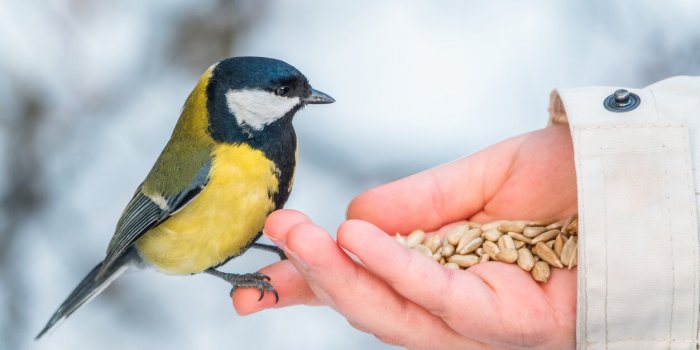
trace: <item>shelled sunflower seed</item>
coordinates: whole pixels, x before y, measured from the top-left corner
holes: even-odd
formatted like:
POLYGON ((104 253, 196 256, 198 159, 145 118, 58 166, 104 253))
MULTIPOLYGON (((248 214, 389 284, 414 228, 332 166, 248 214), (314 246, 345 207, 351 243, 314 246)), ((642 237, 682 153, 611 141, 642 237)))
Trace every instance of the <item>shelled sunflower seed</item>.
POLYGON ((536 281, 544 283, 549 279, 552 267, 572 269, 577 264, 578 216, 574 214, 564 220, 556 221, 501 220, 482 224, 470 222, 456 226, 441 236, 436 234, 428 235, 423 230, 415 230, 406 237, 396 234, 396 239, 400 244, 423 254, 450 269, 467 269, 478 264, 490 261, 497 261, 515 264, 532 275, 536 281))

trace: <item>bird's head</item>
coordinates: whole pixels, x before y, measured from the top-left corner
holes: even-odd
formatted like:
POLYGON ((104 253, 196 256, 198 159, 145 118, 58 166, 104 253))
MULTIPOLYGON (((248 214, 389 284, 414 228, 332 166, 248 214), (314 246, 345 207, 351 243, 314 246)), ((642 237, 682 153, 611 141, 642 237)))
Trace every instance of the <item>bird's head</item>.
POLYGON ((209 113, 210 132, 214 138, 224 141, 233 137, 236 133, 251 137, 271 126, 289 122, 298 110, 308 104, 324 104, 336 102, 332 97, 311 87, 306 77, 294 67, 280 60, 261 57, 234 57, 219 62, 210 68, 210 75, 206 89, 207 100, 206 107, 209 113))

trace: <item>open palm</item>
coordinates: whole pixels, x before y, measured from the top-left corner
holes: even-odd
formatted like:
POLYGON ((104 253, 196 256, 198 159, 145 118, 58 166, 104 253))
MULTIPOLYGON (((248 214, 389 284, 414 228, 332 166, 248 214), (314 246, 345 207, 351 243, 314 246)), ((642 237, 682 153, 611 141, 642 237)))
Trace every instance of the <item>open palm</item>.
POLYGON ((415 229, 443 232, 445 227, 461 220, 485 222, 497 219, 547 219, 562 218, 576 211, 576 184, 571 140, 566 127, 555 126, 509 139, 466 158, 369 190, 353 200, 348 209, 348 220, 338 228, 337 241, 300 212, 282 209, 269 216, 265 229, 266 234, 289 255, 289 259, 267 267, 261 271, 269 276, 280 295, 279 305, 270 295, 258 303, 255 290, 239 290, 234 296, 234 305, 239 313, 246 314, 266 308, 301 304, 330 306, 343 315, 358 329, 372 333, 385 342, 418 349, 489 348, 573 348, 575 343, 576 270, 553 269, 551 279, 545 284, 536 283, 528 273, 516 266, 498 262, 483 263, 464 271, 447 269, 418 253, 403 248, 386 233, 407 233, 415 229))

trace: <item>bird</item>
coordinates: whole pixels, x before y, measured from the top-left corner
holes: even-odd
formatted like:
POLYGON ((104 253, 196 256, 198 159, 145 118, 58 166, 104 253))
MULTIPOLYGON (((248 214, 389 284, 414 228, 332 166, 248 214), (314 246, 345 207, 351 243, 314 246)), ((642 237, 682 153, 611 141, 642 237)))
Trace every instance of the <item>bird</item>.
POLYGON ((186 101, 170 138, 148 174, 136 190, 117 223, 104 260, 95 266, 58 308, 35 338, 40 338, 53 327, 95 297, 127 269, 155 268, 158 272, 173 275, 209 274, 225 280, 232 285, 231 295, 236 288, 257 288, 262 299, 266 291, 274 294, 276 302, 280 299, 267 276, 260 273, 237 274, 221 272, 217 268, 251 248, 273 251, 285 259, 283 251, 275 246, 256 243, 261 235, 266 217, 273 211, 283 207, 291 192, 297 158, 297 141, 292 121, 296 112, 310 104, 326 104, 336 102, 332 97, 311 87, 306 77, 293 66, 273 58, 245 56, 228 58, 212 65, 202 74, 186 101))

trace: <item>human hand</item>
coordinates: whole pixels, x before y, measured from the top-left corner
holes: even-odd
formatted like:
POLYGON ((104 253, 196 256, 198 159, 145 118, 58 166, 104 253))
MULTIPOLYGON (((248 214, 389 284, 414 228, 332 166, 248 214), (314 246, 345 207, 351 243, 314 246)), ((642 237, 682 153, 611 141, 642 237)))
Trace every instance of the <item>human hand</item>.
POLYGON ((466 219, 481 222, 502 218, 544 219, 564 217, 576 211, 576 187, 572 148, 569 133, 565 127, 555 126, 507 140, 461 160, 372 189, 353 200, 347 212, 349 220, 338 228, 337 241, 299 212, 284 210, 273 213, 266 222, 266 234, 288 254, 289 260, 274 264, 261 271, 270 277, 281 297, 279 305, 269 295, 258 304, 256 291, 241 289, 234 294, 234 305, 239 313, 248 314, 266 308, 301 304, 330 306, 343 315, 355 328, 372 333, 385 342, 413 348, 513 348, 526 347, 549 348, 571 348, 575 345, 576 270, 554 269, 547 284, 539 284, 517 266, 496 262, 482 263, 463 272, 447 269, 418 253, 403 248, 385 233, 407 233, 417 228, 441 232, 451 223, 466 219), (354 262, 346 251, 357 257, 361 263, 354 262))

